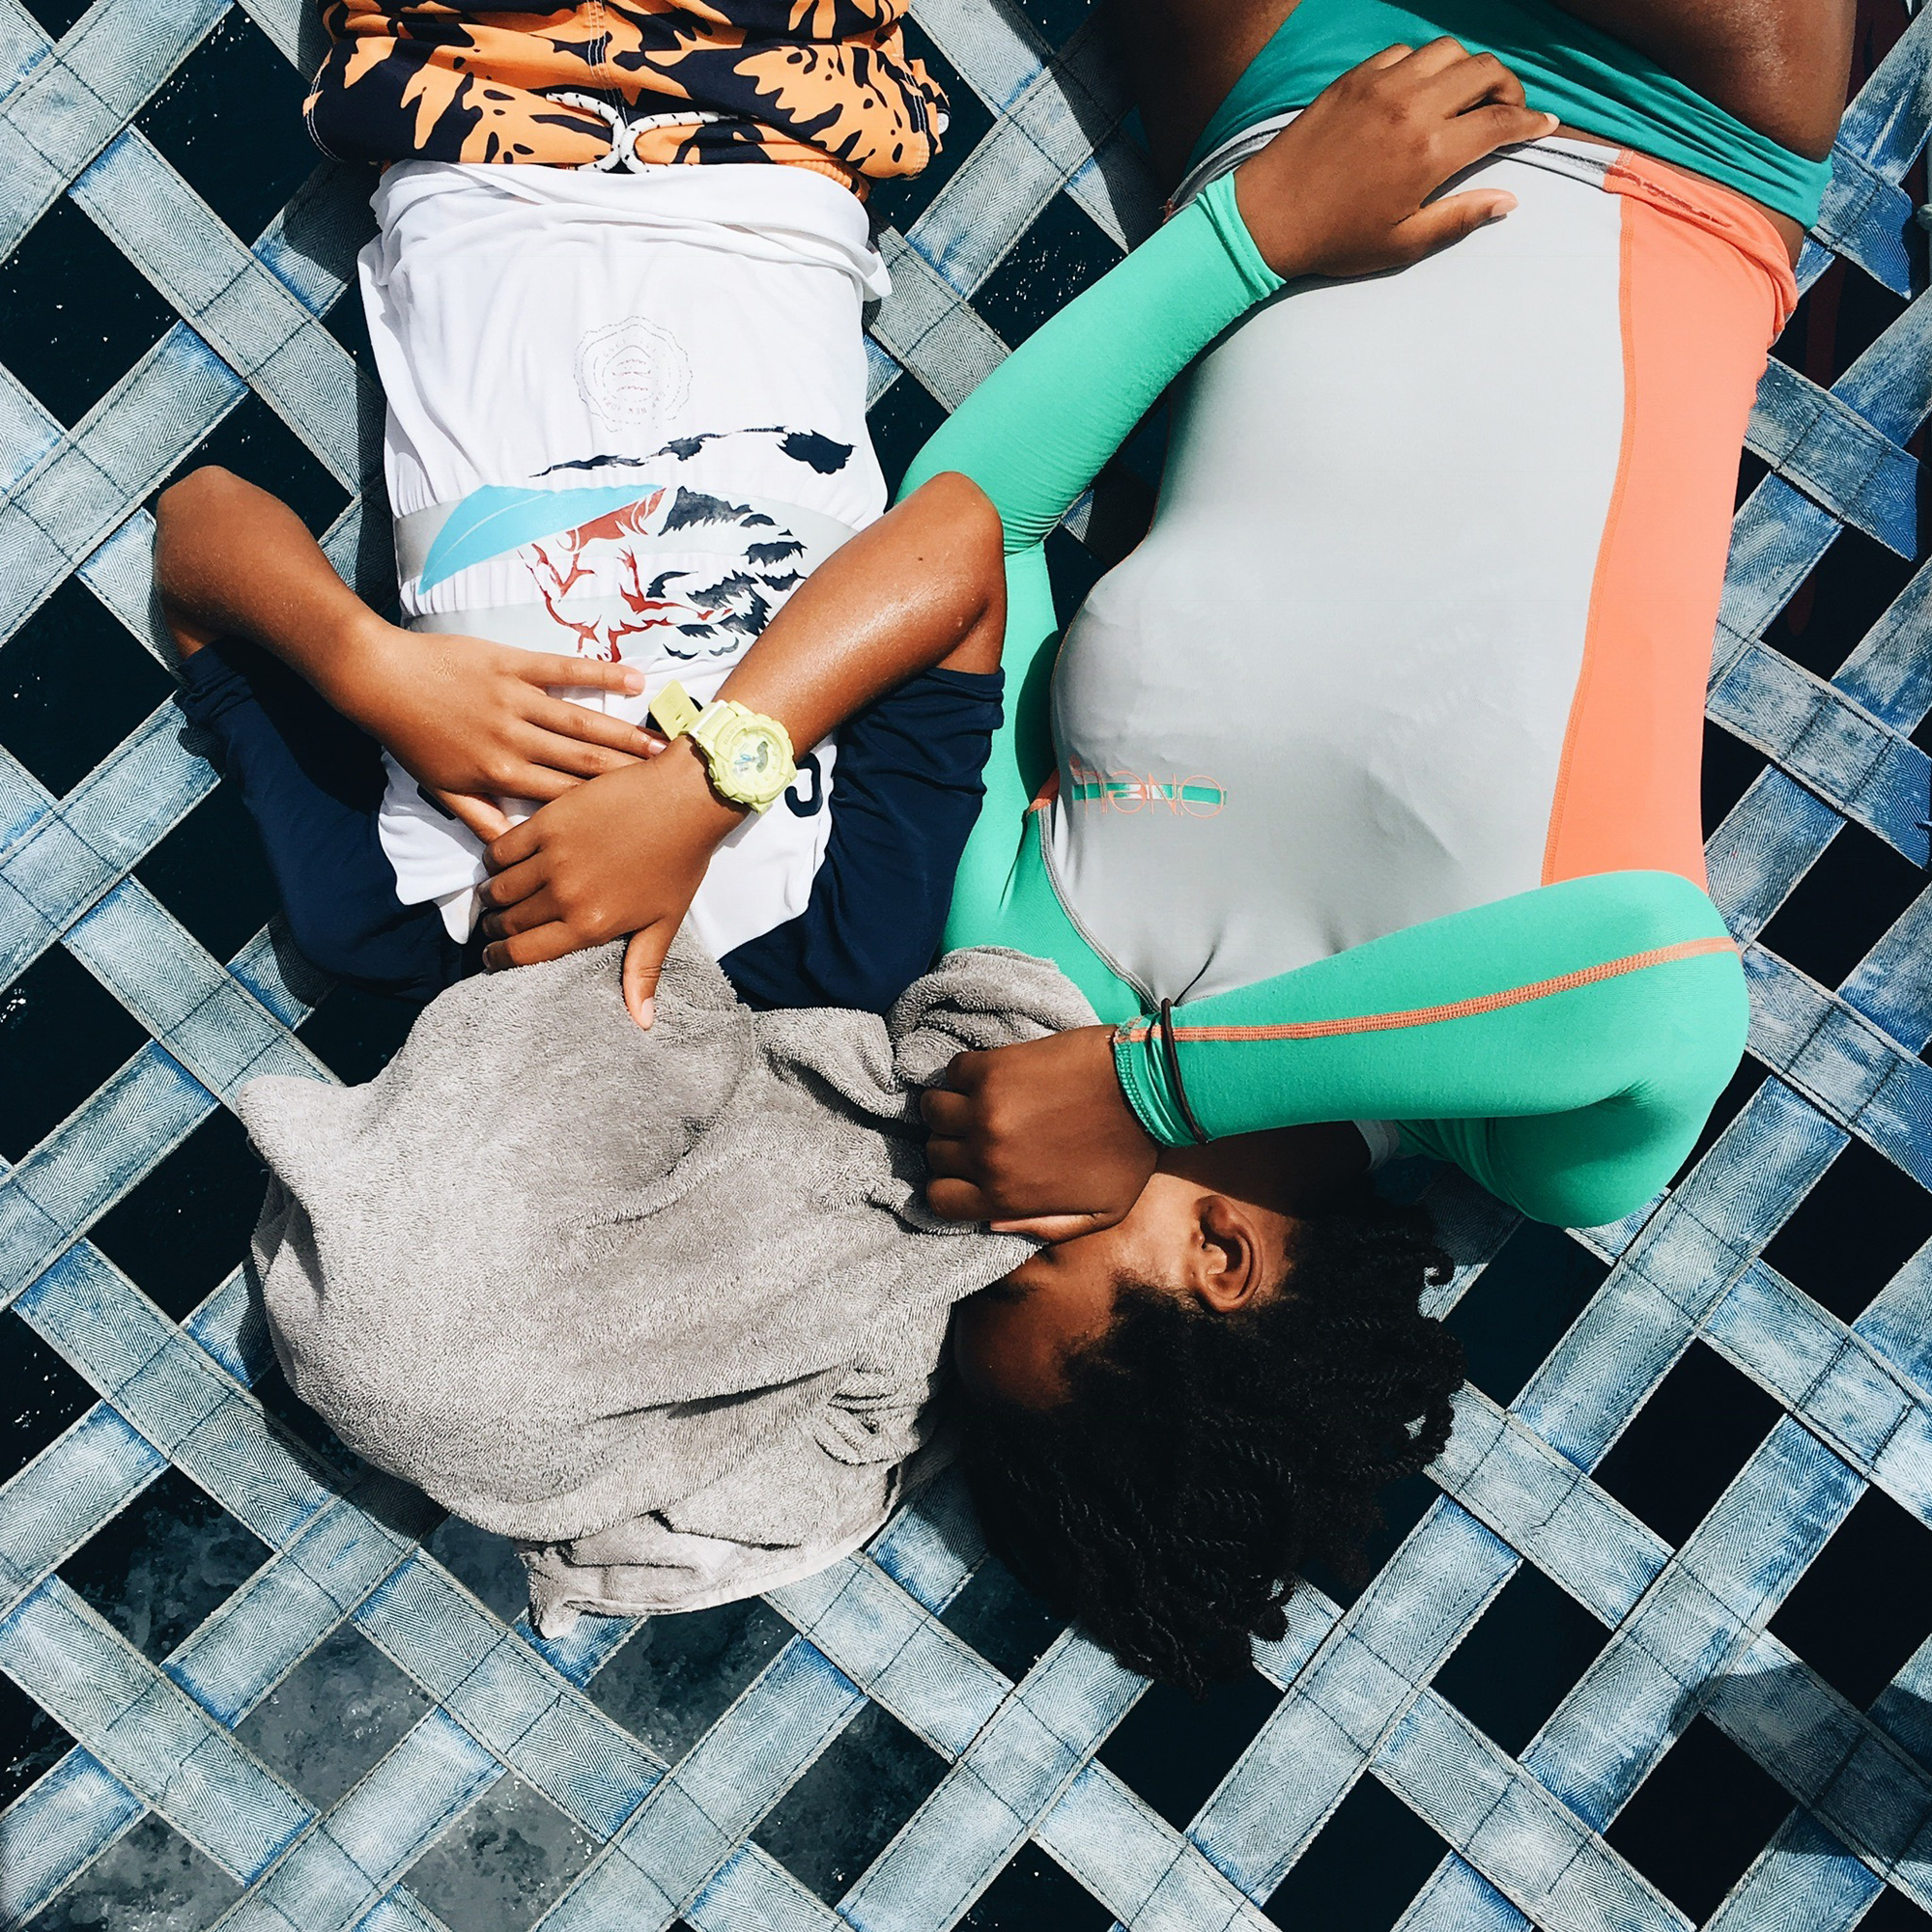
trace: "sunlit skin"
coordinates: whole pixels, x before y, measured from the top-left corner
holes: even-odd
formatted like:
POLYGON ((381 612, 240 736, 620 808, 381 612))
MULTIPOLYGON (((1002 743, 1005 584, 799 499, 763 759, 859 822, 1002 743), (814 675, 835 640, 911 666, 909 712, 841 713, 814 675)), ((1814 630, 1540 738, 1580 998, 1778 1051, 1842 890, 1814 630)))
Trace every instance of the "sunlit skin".
MULTIPOLYGON (((1742 121, 1800 154, 1818 159, 1828 154, 1843 108, 1856 8, 1853 0, 1703 0, 1692 8, 1678 0, 1555 0, 1561 10, 1624 42, 1742 121)), ((1169 188, 1179 182, 1187 156, 1218 105, 1299 0, 1111 0, 1110 10, 1161 184, 1169 188)), ((1765 210, 1796 261, 1803 231, 1788 215, 1765 210)), ((1587 142, 1603 138, 1566 127, 1559 131, 1587 142)))
POLYGON ((968 1394, 1045 1408, 1065 1396, 1066 1361, 1109 1327, 1121 1280, 1130 1280, 1195 1304, 1206 1316, 1231 1316, 1283 1291, 1292 1274, 1297 1218, 1366 1168, 1369 1155, 1360 1135, 1346 1122, 1275 1129, 1163 1152, 1128 1213, 1112 1226, 1048 1245, 1006 1278, 958 1307, 952 1332, 955 1365, 968 1394))
MULTIPOLYGON (((282 658, 477 835, 492 876, 479 890, 487 969, 532 964, 629 935, 620 983, 633 1018, 649 1027, 659 970, 716 848, 744 822, 744 809, 717 795, 700 753, 554 696, 579 686, 639 696, 636 668, 520 652, 473 639, 412 632, 384 622, 348 588, 288 508, 224 472, 206 469, 164 494, 157 509, 156 585, 185 655, 215 636, 249 639, 282 658), (512 828, 497 797, 541 800, 533 816, 512 828)), ((1508 213, 1515 197, 1494 186, 1437 192, 1482 156, 1549 132, 1555 117, 1525 108, 1520 84, 1500 64, 1440 38, 1420 48, 1389 46, 1340 78, 1234 177, 1240 215, 1264 259, 1279 276, 1354 276, 1407 265, 1508 213)), ((965 475, 935 475, 816 569, 732 669, 718 694, 779 722, 796 746, 810 746, 908 677, 933 668, 986 673, 998 668, 1005 626, 1004 533, 995 508, 965 475)), ((1152 1166, 1150 1158, 1117 1206, 1123 1214, 1152 1166)))
MULTIPOLYGON (((637 1023, 650 1025, 659 968, 717 846, 745 820, 745 809, 718 797, 696 749, 552 696, 553 687, 639 695, 646 680, 636 667, 533 652, 466 637, 411 631, 385 621, 346 585, 291 509, 240 477, 208 466, 164 493, 157 507, 156 583, 184 661, 218 636, 247 639, 270 650, 385 748, 486 844, 486 966, 530 963, 630 933, 621 985, 637 1023), (549 802, 515 828, 491 793, 549 802)), ((1006 623, 1001 523, 990 502, 967 477, 937 475, 837 552, 780 611, 724 683, 720 695, 777 718, 807 747, 901 681, 932 667, 976 674, 998 670, 1006 623)))
MULTIPOLYGON (((1061 1244, 1017 1273, 1010 1288, 970 1307, 958 1324, 960 1365, 969 1381, 1029 1401, 1050 1400, 1068 1351, 1104 1330, 1121 1271, 1210 1303, 1215 1283, 1237 1279, 1249 1236, 1264 1244, 1272 1225, 1256 1219, 1232 1253, 1204 1212, 1202 1190, 1293 1218, 1293 1201, 1270 1186, 1244 1192, 1207 1155, 1162 1153, 1126 1103, 1116 1068, 1111 1029, 1095 1026, 988 1053, 961 1054, 922 1106, 929 1128, 927 1201, 939 1215, 1023 1231, 1061 1244), (1192 1198, 1174 1192, 1181 1179, 1197 1184, 1192 1198)), ((1854 12, 1851 0, 1719 0, 1691 9, 1675 0, 1555 0, 1566 12, 1626 41, 1751 127, 1814 158, 1828 153, 1845 98, 1854 12)), ((1172 185, 1214 109, 1299 0, 1111 0, 1158 175, 1172 185)), ((1243 218, 1264 221, 1289 196, 1242 200, 1243 218)), ((1766 210, 1795 260, 1802 237, 1796 222, 1766 210)), ((1579 134, 1549 118, 1542 131, 1579 134)), ((1314 122, 1318 101, 1288 131, 1314 122)))

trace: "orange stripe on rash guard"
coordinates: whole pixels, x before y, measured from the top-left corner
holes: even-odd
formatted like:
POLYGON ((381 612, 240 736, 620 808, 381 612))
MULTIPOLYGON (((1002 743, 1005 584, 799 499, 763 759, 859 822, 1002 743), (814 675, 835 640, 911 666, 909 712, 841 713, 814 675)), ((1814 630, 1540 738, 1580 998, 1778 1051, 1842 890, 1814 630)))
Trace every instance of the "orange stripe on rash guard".
MULTIPOLYGON (((1320 1038, 1405 1029, 1490 1013, 1666 963, 1721 952, 1737 952, 1736 943, 1727 937, 1713 936, 1654 949, 1503 991, 1426 1008, 1320 1021, 1248 1026, 1192 1027, 1177 1023, 1172 1029, 1175 1042, 1227 1042, 1320 1038)), ((1153 1024, 1143 1019, 1126 1030, 1125 1038, 1137 1042, 1150 1037, 1153 1024)))
POLYGON ((1546 845, 1543 883, 1623 869, 1667 869, 1704 886, 1699 797, 1703 713, 1745 429, 1769 346, 1797 298, 1784 244, 1759 210, 1723 189, 1626 152, 1608 171, 1605 186, 1622 196, 1621 289, 1625 396, 1623 442, 1593 583, 1582 664, 1569 718, 1546 845))

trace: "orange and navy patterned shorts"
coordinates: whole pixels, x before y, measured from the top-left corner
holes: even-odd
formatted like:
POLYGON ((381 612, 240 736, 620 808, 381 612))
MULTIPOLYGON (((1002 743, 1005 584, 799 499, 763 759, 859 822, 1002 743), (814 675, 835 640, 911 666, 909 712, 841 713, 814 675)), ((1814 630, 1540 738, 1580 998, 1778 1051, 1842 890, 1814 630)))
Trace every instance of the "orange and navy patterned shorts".
POLYGON ((323 0, 323 17, 332 43, 304 107, 310 133, 324 152, 339 158, 386 162, 406 158, 620 168, 641 164, 757 161, 806 166, 864 192, 868 180, 917 175, 936 153, 945 125, 945 96, 902 43, 903 0, 588 0, 551 14, 498 9, 482 0, 459 8, 425 0, 323 0))

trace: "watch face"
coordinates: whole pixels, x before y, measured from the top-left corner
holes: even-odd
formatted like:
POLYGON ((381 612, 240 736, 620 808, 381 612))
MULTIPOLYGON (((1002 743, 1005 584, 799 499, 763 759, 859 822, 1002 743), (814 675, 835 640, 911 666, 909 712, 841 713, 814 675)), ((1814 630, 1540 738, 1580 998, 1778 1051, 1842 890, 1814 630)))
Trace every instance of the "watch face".
POLYGON ((790 782, 789 759, 782 741, 761 719, 734 718, 719 735, 713 751, 718 761, 717 782, 725 795, 760 807, 769 803, 790 782))
POLYGON ((775 773, 778 763, 778 748, 771 734, 759 726, 747 724, 740 727, 724 749, 732 778, 752 790, 760 789, 768 775, 775 773))

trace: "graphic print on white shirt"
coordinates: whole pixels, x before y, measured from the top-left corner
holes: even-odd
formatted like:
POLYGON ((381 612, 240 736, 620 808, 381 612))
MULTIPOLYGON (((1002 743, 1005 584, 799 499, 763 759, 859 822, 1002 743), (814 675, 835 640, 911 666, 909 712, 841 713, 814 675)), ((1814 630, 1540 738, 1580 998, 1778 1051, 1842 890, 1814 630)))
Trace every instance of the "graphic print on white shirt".
POLYGON ((659 654, 682 659, 736 653, 756 637, 811 567, 807 543, 786 525, 784 506, 770 510, 677 486, 634 481, 616 486, 554 489, 486 486, 453 505, 412 582, 422 594, 467 568, 511 554, 528 577, 528 590, 510 604, 540 603, 557 634, 540 647, 612 662, 659 654))
POLYGON ((580 343, 575 363, 575 377, 580 395, 595 414, 611 424, 655 423, 674 417, 688 398, 692 381, 689 361, 681 346, 669 332, 643 316, 632 316, 588 331, 580 343))
MULTIPOLYGON (((387 170, 372 198, 381 230, 359 260, 373 347, 388 404, 384 469, 397 528, 403 616, 414 628, 481 636, 532 650, 635 664, 648 680, 641 697, 564 690, 556 695, 638 721, 671 676, 704 703, 814 564, 884 511, 885 488, 864 421, 867 374, 860 305, 890 288, 858 201, 832 182, 797 169, 666 169, 621 176, 407 161, 387 170)), ((835 745, 808 753, 793 792, 724 840, 695 900, 692 921, 714 957, 805 911, 836 810, 835 745)), ((483 867, 479 842, 392 763, 378 830, 405 902, 440 901, 453 933, 467 933, 483 867)))

